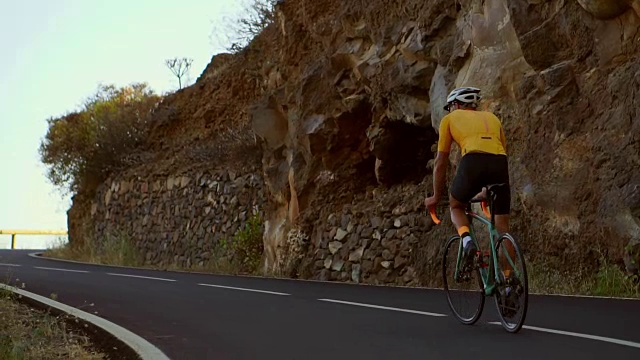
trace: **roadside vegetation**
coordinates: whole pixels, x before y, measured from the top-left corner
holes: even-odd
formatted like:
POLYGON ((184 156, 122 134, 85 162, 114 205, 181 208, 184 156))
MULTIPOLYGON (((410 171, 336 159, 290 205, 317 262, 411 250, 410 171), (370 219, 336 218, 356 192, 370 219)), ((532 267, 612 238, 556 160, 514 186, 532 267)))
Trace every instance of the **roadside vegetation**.
POLYGON ((253 215, 247 222, 243 228, 239 229, 231 239, 222 239, 216 251, 210 260, 206 263, 204 267, 194 267, 193 269, 201 268, 212 272, 221 273, 248 274, 256 274, 260 273, 260 267, 263 251, 263 240, 262 236, 263 230, 262 220, 259 215, 253 215))
POLYGON ((0 359, 7 360, 14 360, 77 359, 82 360, 107 359, 104 354, 95 350, 90 339, 68 328, 63 319, 32 308, 17 301, 14 294, 7 290, 0 290, 0 341, 0 359))
POLYGON ((597 272, 589 271, 585 269, 576 269, 569 271, 561 272, 548 265, 529 262, 527 262, 530 288, 530 292, 546 294, 580 295, 614 297, 640 298, 640 282, 637 275, 628 275, 621 267, 609 262, 606 257, 602 257, 600 261, 600 266, 597 272))
MULTIPOLYGON (((260 266, 263 250, 262 236, 263 228, 263 220, 255 214, 231 239, 221 239, 211 258, 202 265, 194 264, 188 267, 175 264, 164 268, 144 265, 144 259, 126 235, 110 236, 97 245, 94 241, 86 241, 82 248, 73 249, 63 242, 46 252, 44 256, 103 264, 169 270, 196 271, 229 274, 242 274, 261 275, 260 266)), ((563 272, 559 271, 549 264, 544 264, 528 261, 527 266, 531 293, 640 298, 640 279, 636 276, 630 276, 625 273, 622 267, 609 262, 603 255, 600 260, 600 266, 597 272, 579 269, 563 272)))
MULTIPOLYGON (((258 274, 263 252, 263 219, 258 215, 253 215, 247 222, 244 227, 240 228, 232 238, 222 238, 215 248, 211 258, 202 265, 196 264, 187 267, 174 264, 162 269, 176 270, 199 271, 218 273, 245 274, 258 274)), ((153 269, 161 269, 156 266, 149 266, 144 264, 144 258, 131 238, 124 233, 115 233, 104 238, 99 241, 90 238, 86 239, 80 246, 72 246, 61 239, 52 248, 45 252, 44 256, 63 259, 87 262, 99 264, 133 267, 143 267, 153 269)))
POLYGON ((107 236, 99 241, 92 238, 87 238, 78 246, 72 246, 61 239, 50 249, 44 253, 44 256, 99 264, 124 266, 133 267, 140 267, 144 264, 143 258, 130 237, 123 233, 116 233, 107 236))
POLYGON ((101 85, 95 93, 85 100, 80 109, 61 116, 48 119, 48 130, 39 148, 42 163, 47 167, 47 177, 52 183, 64 192, 74 194, 82 192, 89 194, 112 173, 130 165, 132 160, 128 157, 146 140, 150 127, 151 113, 161 99, 144 83, 118 88, 112 85, 101 85))

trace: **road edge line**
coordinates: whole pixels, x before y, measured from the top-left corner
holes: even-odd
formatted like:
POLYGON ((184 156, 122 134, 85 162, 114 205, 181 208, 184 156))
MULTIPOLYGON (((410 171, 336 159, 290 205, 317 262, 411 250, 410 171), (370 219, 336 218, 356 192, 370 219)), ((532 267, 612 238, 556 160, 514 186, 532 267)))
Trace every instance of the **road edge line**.
POLYGON ((199 283, 196 285, 206 287, 219 288, 232 290, 243 291, 261 293, 283 296, 289 296, 292 294, 287 293, 265 290, 246 288, 235 287, 219 285, 215 284, 199 283))
MULTIPOLYGON (((347 286, 365 286, 385 288, 395 288, 419 290, 432 290, 443 291, 443 288, 405 286, 399 285, 379 285, 360 283, 338 282, 309 279, 297 279, 282 277, 246 275, 240 275, 194 271, 176 270, 166 270, 142 267, 136 267, 116 265, 101 264, 41 256, 45 252, 41 252, 28 253, 28 256, 35 258, 48 260, 86 265, 92 265, 96 266, 120 268, 124 269, 143 270, 166 272, 171 272, 183 274, 196 274, 217 276, 262 279, 270 279, 275 280, 290 281, 331 284, 347 286)), ((640 301, 640 298, 620 297, 585 295, 558 294, 548 293, 539 293, 529 292, 529 295, 544 297, 563 297, 593 299, 615 300, 634 301, 640 301)))
POLYGON ((354 306, 365 308, 371 308, 375 309, 392 311, 408 313, 436 317, 445 317, 449 316, 445 314, 423 311, 419 310, 409 309, 394 307, 371 304, 355 302, 346 301, 334 299, 323 298, 321 299, 316 299, 319 301, 338 304, 354 306))
POLYGON ((130 348, 139 355, 142 360, 171 360, 161 350, 140 336, 118 325, 98 316, 83 311, 65 304, 50 299, 43 296, 8 285, 0 283, 0 289, 4 289, 28 298, 47 307, 53 308, 83 320, 103 330, 110 334, 130 348))
POLYGON ((45 252, 42 251, 38 252, 32 252, 27 255, 32 258, 41 259, 55 261, 69 263, 84 265, 89 265, 106 267, 110 267, 124 269, 150 270, 155 270, 150 268, 135 267, 118 265, 114 265, 95 263, 81 261, 64 259, 49 257, 41 256, 45 252))
MULTIPOLYGON (((589 334, 575 332, 548 328, 539 327, 535 326, 523 325, 523 329, 554 334, 558 335, 562 335, 591 340, 605 342, 618 345, 636 348, 640 348, 640 343, 632 341, 615 338, 589 334)), ((488 324, 493 325, 502 325, 501 322, 488 322, 488 324)))
POLYGON ((173 279, 159 278, 157 277, 139 276, 140 275, 124 274, 107 272, 106 275, 110 276, 123 277, 141 279, 154 280, 158 281, 173 282, 177 282, 177 280, 173 279))

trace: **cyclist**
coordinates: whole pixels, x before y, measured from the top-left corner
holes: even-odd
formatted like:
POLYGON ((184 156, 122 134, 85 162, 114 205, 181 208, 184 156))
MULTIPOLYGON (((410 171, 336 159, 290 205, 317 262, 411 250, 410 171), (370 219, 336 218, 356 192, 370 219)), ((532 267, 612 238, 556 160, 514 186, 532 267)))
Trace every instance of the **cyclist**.
MULTIPOLYGON (((469 221, 464 211, 469 201, 483 192, 484 186, 492 184, 506 184, 495 189, 496 197, 492 211, 495 215, 497 232, 503 233, 509 231, 510 195, 509 177, 505 135, 500 121, 493 113, 477 109, 480 96, 480 89, 473 87, 461 87, 453 90, 448 96, 444 109, 449 112, 442 120, 439 129, 438 151, 435 160, 433 176, 433 196, 425 198, 425 204, 428 209, 436 206, 442 199, 452 140, 460 146, 462 156, 450 190, 449 198, 451 214, 451 219, 463 241, 463 254, 466 267, 472 264, 477 248, 469 233, 469 221)), ((512 249, 508 249, 510 254, 512 249)))

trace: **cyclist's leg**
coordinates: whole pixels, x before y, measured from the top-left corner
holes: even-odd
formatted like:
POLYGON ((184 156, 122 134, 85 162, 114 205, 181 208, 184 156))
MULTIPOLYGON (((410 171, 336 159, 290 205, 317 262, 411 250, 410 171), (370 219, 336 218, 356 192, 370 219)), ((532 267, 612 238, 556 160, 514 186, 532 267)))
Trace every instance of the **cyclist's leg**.
POLYGON ((499 233, 504 233, 509 231, 510 209, 510 204, 511 200, 509 179, 507 175, 506 179, 500 180, 500 183, 505 183, 508 185, 496 189, 496 198, 494 206, 495 208, 495 222, 496 228, 499 233))
POLYGON ((498 215, 496 214, 495 218, 495 222, 496 228, 499 233, 504 233, 509 231, 509 221, 510 215, 506 214, 507 215, 498 215))
POLYGON ((471 154, 464 155, 459 163, 457 171, 451 186, 449 198, 451 215, 451 219, 460 236, 469 232, 469 222, 465 212, 467 203, 477 194, 482 190, 482 186, 479 180, 482 170, 482 166, 478 160, 478 154, 471 154))
POLYGON ((469 221, 465 213, 466 205, 482 188, 481 178, 482 166, 480 156, 476 154, 466 154, 461 160, 458 166, 458 170, 452 184, 450 194, 450 202, 451 218, 463 242, 463 249, 464 263, 468 266, 472 264, 477 248, 470 235, 469 221))
POLYGON ((449 196, 449 200, 451 215, 451 219, 459 234, 461 237, 464 234, 469 232, 469 222, 465 212, 466 207, 466 203, 458 200, 451 193, 449 196))
MULTIPOLYGON (((509 232, 509 214, 505 214, 497 215, 497 213, 495 217, 496 223, 496 228, 499 233, 509 232)), ((500 257, 500 264, 503 271, 508 278, 511 270, 511 265, 507 259, 504 253, 500 257)), ((511 242, 507 241, 504 245, 512 261, 515 259, 516 253, 514 248, 511 242)), ((498 208, 496 205, 496 209, 498 208)))
MULTIPOLYGON (((496 188, 496 197, 492 211, 495 213, 496 230, 500 233, 504 233, 509 231, 510 208, 511 199, 510 188, 510 183, 508 167, 508 161, 506 156, 499 156, 496 161, 492 163, 491 172, 487 177, 490 177, 492 183, 505 183, 508 185, 496 188)), ((506 277, 510 275, 511 265, 503 252, 499 260, 506 277)), ((509 242, 505 242, 505 247, 511 259, 514 260, 516 255, 514 246, 509 242)))

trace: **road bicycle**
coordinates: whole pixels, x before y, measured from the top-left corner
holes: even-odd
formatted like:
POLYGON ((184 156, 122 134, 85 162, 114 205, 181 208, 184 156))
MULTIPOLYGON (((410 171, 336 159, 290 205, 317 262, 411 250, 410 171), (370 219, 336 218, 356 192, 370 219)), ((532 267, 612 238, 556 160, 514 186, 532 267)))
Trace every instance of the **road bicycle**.
MULTIPOLYGON (((525 261, 519 243, 513 235, 508 233, 499 234, 495 226, 495 217, 491 210, 496 196, 495 189, 506 184, 494 184, 486 187, 486 196, 477 197, 470 201, 465 212, 470 222, 470 234, 478 249, 471 267, 465 268, 463 260, 463 249, 461 237, 457 234, 450 237, 445 243, 443 256, 442 271, 445 290, 449 307, 457 319, 462 323, 468 325, 474 324, 480 317, 484 308, 485 297, 493 295, 503 328, 511 333, 517 333, 524 324, 528 306, 528 280, 525 261), (473 219, 486 226, 489 233, 489 251, 483 252, 473 229, 473 219), (471 310, 467 312, 457 303, 458 297, 471 299, 471 310), (472 210, 473 203, 479 203, 486 218, 472 210), (454 286, 468 286, 468 289, 454 290, 454 286), (510 254, 507 244, 511 244, 512 248, 510 254)), ((435 224, 441 223, 436 214, 435 208, 430 208, 429 212, 435 224)))

